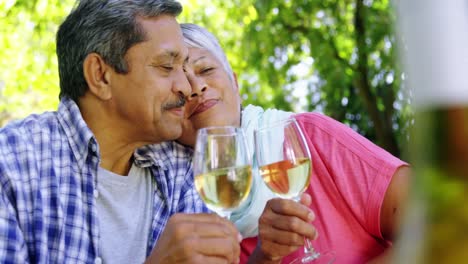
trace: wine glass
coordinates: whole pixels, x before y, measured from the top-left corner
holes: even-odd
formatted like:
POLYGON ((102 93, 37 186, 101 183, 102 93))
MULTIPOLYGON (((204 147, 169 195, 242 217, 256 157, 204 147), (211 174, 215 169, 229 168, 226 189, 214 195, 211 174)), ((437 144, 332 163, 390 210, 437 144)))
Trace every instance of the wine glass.
POLYGON ((232 211, 242 204, 248 196, 251 188, 252 180, 251 160, 244 132, 241 128, 225 126, 203 128, 198 130, 193 160, 194 160, 193 166, 196 190, 209 209, 215 212, 222 217, 229 218, 232 211))
MULTIPOLYGON (((294 118, 289 118, 256 129, 254 133, 255 143, 255 155, 262 178, 271 191, 280 197, 299 201, 302 193, 306 190, 309 185, 312 172, 312 163, 310 151, 304 136, 297 122, 294 118)), ((305 238, 304 256, 293 261, 292 263, 331 263, 335 260, 335 255, 332 251, 322 254, 314 250, 309 239, 305 238)))

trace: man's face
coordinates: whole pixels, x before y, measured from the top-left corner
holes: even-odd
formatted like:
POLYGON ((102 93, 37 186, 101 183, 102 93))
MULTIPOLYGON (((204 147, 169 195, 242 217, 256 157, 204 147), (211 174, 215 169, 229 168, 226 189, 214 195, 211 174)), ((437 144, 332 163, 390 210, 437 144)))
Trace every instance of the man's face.
POLYGON ((183 143, 191 145, 195 136, 195 132, 200 128, 211 126, 218 126, 225 125, 240 126, 240 99, 238 87, 236 81, 231 79, 219 60, 210 52, 204 49, 194 48, 189 48, 189 59, 185 68, 187 77, 192 89, 192 94, 187 103, 185 111, 185 116, 188 122, 184 126, 184 135, 179 141, 183 143), (193 138, 190 140, 184 140, 184 138, 193 138))
POLYGON ((112 84, 112 103, 117 113, 118 122, 124 125, 123 129, 130 131, 128 135, 137 141, 151 143, 178 138, 182 132, 182 120, 184 112, 182 97, 190 95, 190 87, 183 70, 183 65, 186 60, 188 51, 183 42, 183 38, 179 25, 173 16, 163 15, 156 18, 143 18, 138 20, 146 34, 146 41, 137 44, 128 50, 125 57, 130 71, 126 74, 112 74, 111 80, 112 84))

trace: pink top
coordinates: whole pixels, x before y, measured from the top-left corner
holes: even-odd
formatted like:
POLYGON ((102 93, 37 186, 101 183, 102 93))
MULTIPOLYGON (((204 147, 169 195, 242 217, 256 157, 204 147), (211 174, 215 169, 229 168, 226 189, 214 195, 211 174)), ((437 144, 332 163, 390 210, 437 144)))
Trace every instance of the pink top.
MULTIPOLYGON (((335 264, 342 263, 364 263, 382 253, 391 243, 383 239, 380 229, 380 212, 386 190, 396 169, 406 163, 393 156, 343 124, 323 115, 315 113, 304 113, 295 115, 306 136, 312 157, 313 175, 310 186, 307 191, 312 197, 312 208, 317 217, 313 223, 318 230, 319 236, 312 244, 318 252, 334 251, 336 256, 335 264)), ((256 237, 243 240, 242 245, 241 263, 246 263, 247 258, 256 246, 256 237)), ((302 247, 293 254, 284 258, 283 263, 288 263, 303 253, 302 247)))

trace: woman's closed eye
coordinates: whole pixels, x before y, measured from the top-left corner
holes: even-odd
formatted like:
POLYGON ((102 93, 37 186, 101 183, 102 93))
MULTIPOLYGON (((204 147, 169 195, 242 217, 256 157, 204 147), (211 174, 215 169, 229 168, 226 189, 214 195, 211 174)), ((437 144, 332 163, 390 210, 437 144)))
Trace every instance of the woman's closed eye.
POLYGON ((205 67, 207 68, 203 68, 200 72, 201 74, 205 74, 210 72, 216 68, 213 67, 205 67))

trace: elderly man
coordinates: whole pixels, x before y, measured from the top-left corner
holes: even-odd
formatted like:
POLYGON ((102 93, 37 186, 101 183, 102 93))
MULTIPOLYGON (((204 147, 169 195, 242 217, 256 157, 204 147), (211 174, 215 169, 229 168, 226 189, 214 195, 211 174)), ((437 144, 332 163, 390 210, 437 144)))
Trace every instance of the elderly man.
POLYGON ((57 34, 57 50, 60 78, 60 103, 57 111, 34 115, 10 124, 0 130, 0 263, 142 263, 146 261, 155 263, 212 262, 236 263, 239 257, 239 234, 231 223, 212 214, 178 214, 208 211, 194 191, 192 179, 166 164, 163 153, 171 153, 172 149, 166 148, 157 161, 150 159, 143 150, 134 155, 136 149, 145 145, 176 139, 181 135, 185 98, 192 91, 182 69, 188 53, 184 43, 180 28, 175 18, 181 11, 180 3, 170 0, 80 0, 61 25, 57 34))

